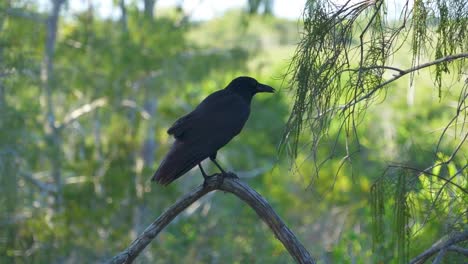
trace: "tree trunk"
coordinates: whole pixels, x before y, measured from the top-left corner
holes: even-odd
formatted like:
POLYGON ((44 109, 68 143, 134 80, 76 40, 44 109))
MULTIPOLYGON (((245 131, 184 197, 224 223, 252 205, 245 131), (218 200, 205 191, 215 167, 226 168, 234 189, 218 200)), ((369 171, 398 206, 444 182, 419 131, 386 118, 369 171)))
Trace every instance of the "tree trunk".
POLYGON ((121 11, 120 24, 121 22, 122 30, 123 32, 127 32, 128 30, 127 15, 127 11, 126 7, 125 0, 120 0, 119 2, 119 6, 121 11))
POLYGON ((65 0, 52 0, 52 11, 47 20, 47 30, 44 56, 41 68, 41 79, 43 90, 42 89, 41 102, 42 106, 46 109, 46 116, 45 125, 46 137, 49 145, 50 155, 49 155, 51 166, 52 177, 55 183, 57 190, 55 197, 55 206, 56 210, 60 210, 63 202, 62 188, 61 161, 61 138, 56 125, 53 100, 52 95, 52 91, 54 84, 54 64, 53 64, 57 34, 59 15, 61 7, 65 0))
POLYGON ((144 9, 145 17, 150 18, 148 19, 153 19, 154 17, 154 8, 156 0, 144 0, 144 9))

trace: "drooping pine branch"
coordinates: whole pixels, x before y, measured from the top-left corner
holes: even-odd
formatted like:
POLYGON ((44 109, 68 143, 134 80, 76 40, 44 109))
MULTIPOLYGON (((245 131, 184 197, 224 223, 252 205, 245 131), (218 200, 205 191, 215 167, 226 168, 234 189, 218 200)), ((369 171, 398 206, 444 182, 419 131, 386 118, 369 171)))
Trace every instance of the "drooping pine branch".
MULTIPOLYGON (((435 77, 434 86, 439 87, 439 95, 442 75, 448 73, 449 62, 457 61, 453 67, 458 75, 464 72, 463 63, 467 54, 468 44, 468 7, 464 1, 455 0, 447 1, 416 1, 412 7, 407 0, 402 7, 399 20, 392 20, 388 16, 387 7, 388 1, 381 0, 371 1, 348 1, 340 6, 329 0, 307 1, 304 13, 304 24, 303 35, 290 65, 287 77, 290 81, 289 85, 295 94, 294 103, 281 144, 281 150, 286 150, 293 159, 297 156, 299 147, 301 147, 300 136, 304 133, 311 134, 311 141, 304 143, 310 146, 311 158, 317 163, 321 163, 316 154, 321 141, 327 134, 332 122, 341 123, 339 136, 352 136, 357 140, 356 123, 361 115, 385 89, 387 85, 406 75, 412 76, 420 70, 430 66, 435 66, 435 77), (389 64, 394 54, 404 47, 405 41, 410 45, 412 52, 412 66, 407 70, 402 70, 389 64), (383 75, 389 71, 397 71, 398 75, 386 80, 383 75), (434 58, 430 63, 420 63, 422 57, 434 58), (433 43, 437 43, 434 54, 428 49, 433 43)), ((332 149, 330 156, 335 154, 332 149)))
MULTIPOLYGON (((391 231, 397 234, 396 243, 390 245, 383 240, 383 234, 374 234, 374 250, 384 249, 389 255, 398 254, 400 261, 408 257, 407 240, 411 227, 404 229, 398 225, 405 225, 414 216, 407 199, 429 192, 438 194, 454 187, 464 191, 454 179, 467 170, 463 169, 446 176, 428 170, 456 165, 448 163, 464 155, 458 150, 466 148, 466 118, 468 109, 466 105, 468 80, 463 80, 468 56, 468 6, 464 0, 432 1, 427 0, 405 1, 400 10, 400 17, 389 18, 388 8, 392 1, 381 0, 369 1, 347 1, 341 6, 330 0, 309 0, 305 6, 303 34, 287 73, 289 85, 294 94, 293 105, 281 143, 280 151, 286 151, 294 163, 301 149, 315 164, 316 174, 328 160, 340 154, 347 161, 360 145, 357 127, 363 115, 375 101, 388 92, 402 92, 386 88, 404 76, 409 76, 412 84, 414 74, 425 68, 432 67, 434 74, 434 86, 438 91, 441 100, 441 89, 448 89, 449 85, 442 82, 442 77, 449 74, 466 83, 458 99, 458 105, 450 122, 445 126, 435 149, 434 165, 418 174, 423 178, 403 169, 398 172, 409 173, 405 180, 395 181, 395 173, 384 173, 372 190, 373 228, 374 233, 384 230, 384 215, 388 206, 387 198, 393 199, 396 211, 390 210, 396 223, 391 231), (446 136, 449 129, 455 134, 456 143, 448 158, 442 163, 437 156, 442 141, 453 143, 453 137, 446 136), (391 64, 395 53, 409 52, 411 64, 406 69, 391 64), (419 179, 438 181, 437 189, 413 191, 419 179), (327 138, 330 127, 334 129, 334 139, 327 138), (324 141, 327 145, 318 154, 319 148, 324 141), (345 144, 337 149, 339 143, 345 144)), ((408 104, 412 106, 412 97, 409 87, 408 104)), ((456 206, 461 203, 454 196, 456 206)), ((432 212, 422 212, 428 216, 432 212)), ((461 230, 456 227, 453 232, 461 230)))

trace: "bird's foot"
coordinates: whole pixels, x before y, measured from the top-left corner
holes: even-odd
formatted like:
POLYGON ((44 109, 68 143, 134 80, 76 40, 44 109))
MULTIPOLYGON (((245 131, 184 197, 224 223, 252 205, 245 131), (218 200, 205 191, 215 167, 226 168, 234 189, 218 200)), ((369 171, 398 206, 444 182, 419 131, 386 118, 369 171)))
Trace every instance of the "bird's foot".
MULTIPOLYGON (((208 175, 204 174, 203 176, 204 180, 203 184, 203 188, 206 188, 208 185, 208 180, 213 177, 217 176, 219 174, 208 175)), ((222 182, 221 183, 222 185, 222 182)))
POLYGON ((218 178, 217 185, 219 186, 223 184, 225 178, 239 179, 239 177, 237 175, 232 172, 225 172, 220 174, 218 173, 209 176, 207 175, 203 175, 204 179, 203 186, 203 188, 206 188, 208 185, 208 180, 213 177, 218 176, 219 176, 218 178))

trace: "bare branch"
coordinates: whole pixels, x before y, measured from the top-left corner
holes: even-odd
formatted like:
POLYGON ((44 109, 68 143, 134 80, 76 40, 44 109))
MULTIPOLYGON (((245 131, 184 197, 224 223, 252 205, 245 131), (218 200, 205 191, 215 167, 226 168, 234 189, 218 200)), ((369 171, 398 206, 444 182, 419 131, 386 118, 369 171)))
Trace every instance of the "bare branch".
POLYGON ((99 98, 74 110, 66 115, 62 123, 58 127, 58 129, 62 129, 79 118, 83 115, 91 112, 100 107, 104 107, 107 103, 107 99, 105 98, 99 98))
POLYGON ((229 177, 224 177, 218 174, 206 180, 205 184, 197 187, 189 193, 185 195, 163 213, 141 234, 134 240, 128 248, 111 259, 108 263, 131 263, 152 240, 180 213, 194 202, 211 191, 220 190, 232 193, 252 207, 263 221, 269 226, 276 236, 282 243, 297 263, 316 263, 305 248, 294 235, 264 198, 249 186, 238 179, 229 177))
POLYGON ((7 8, 7 9, 3 11, 7 14, 6 15, 14 17, 19 17, 24 18, 40 23, 45 24, 47 21, 46 17, 44 17, 40 14, 25 10, 26 9, 20 8, 7 8))
POLYGON ((433 262, 433 264, 439 264, 441 262, 447 251, 447 248, 444 248, 440 250, 433 262))
POLYGON ((37 187, 43 191, 48 193, 55 194, 57 191, 57 189, 55 185, 53 184, 43 182, 40 180, 35 178, 32 174, 25 172, 21 172, 20 174, 23 178, 37 187))
POLYGON ((459 253, 467 257, 468 257, 468 249, 463 248, 458 246, 453 246, 455 245, 448 247, 448 250, 451 251, 459 253))
POLYGON ((121 103, 122 106, 127 107, 134 109, 140 113, 141 117, 147 120, 151 118, 151 115, 144 108, 140 106, 133 100, 128 99, 124 99, 121 103))
POLYGON ((368 93, 352 101, 345 105, 342 109, 344 111, 352 107, 363 100, 368 99, 376 92, 381 88, 389 84, 410 73, 432 66, 436 65, 441 63, 455 61, 453 60, 468 58, 468 53, 457 54, 448 56, 429 62, 421 64, 405 70, 399 70, 400 74, 395 76, 392 78, 380 84, 375 87, 368 93))
POLYGON ((460 242, 468 240, 468 230, 465 231, 460 233, 458 233, 450 237, 446 240, 444 241, 440 240, 433 244, 430 248, 411 260, 409 264, 419 264, 423 263, 431 257, 436 254, 442 251, 446 250, 451 246, 460 242))

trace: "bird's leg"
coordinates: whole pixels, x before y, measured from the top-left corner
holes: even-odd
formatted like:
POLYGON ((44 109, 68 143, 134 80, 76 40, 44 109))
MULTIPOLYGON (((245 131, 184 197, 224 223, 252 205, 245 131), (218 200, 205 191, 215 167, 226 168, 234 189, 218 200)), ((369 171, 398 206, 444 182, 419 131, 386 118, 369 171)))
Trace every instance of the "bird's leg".
POLYGON ((215 158, 211 157, 210 158, 210 159, 218 168, 221 172, 222 174, 226 174, 226 172, 217 162, 215 158))
MULTIPOLYGON (((206 188, 208 184, 207 182, 208 178, 210 178, 216 176, 216 174, 210 175, 212 176, 207 175, 202 166, 200 162, 198 165, 204 178, 203 187, 204 188, 206 188)), ((224 178, 226 174, 221 174, 221 177, 218 178, 218 184, 221 185, 223 183, 224 179, 224 178)))
POLYGON ((238 178, 234 173, 230 172, 226 172, 217 162, 215 158, 211 157, 210 158, 210 159, 218 168, 221 172, 223 177, 238 178))
POLYGON ((212 176, 208 176, 204 170, 200 162, 198 165, 203 176, 204 180, 203 184, 203 188, 206 188, 207 184, 207 182, 206 182, 209 177, 213 177, 212 176))
POLYGON ((206 173, 201 165, 201 163, 199 163, 198 166, 199 167, 202 174, 205 180, 209 177, 206 173))

